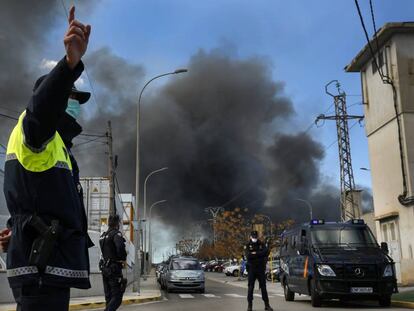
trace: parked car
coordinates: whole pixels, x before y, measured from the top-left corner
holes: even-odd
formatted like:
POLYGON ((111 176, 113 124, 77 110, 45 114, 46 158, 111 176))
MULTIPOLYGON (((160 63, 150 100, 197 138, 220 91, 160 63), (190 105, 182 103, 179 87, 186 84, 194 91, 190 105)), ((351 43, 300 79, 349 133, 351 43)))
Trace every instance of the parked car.
POLYGON ((210 272, 214 271, 214 267, 218 264, 218 261, 214 260, 212 260, 208 262, 205 266, 204 271, 209 272, 210 272))
POLYGON ((226 276, 231 276, 238 277, 240 272, 241 266, 237 264, 233 264, 226 267, 223 272, 224 272, 226 276))
POLYGON ((177 257, 171 259, 170 263, 164 269, 162 273, 161 287, 169 292, 174 291, 189 291, 187 290, 197 291, 201 293, 205 293, 205 279, 204 272, 201 268, 201 266, 196 258, 190 257, 177 257))

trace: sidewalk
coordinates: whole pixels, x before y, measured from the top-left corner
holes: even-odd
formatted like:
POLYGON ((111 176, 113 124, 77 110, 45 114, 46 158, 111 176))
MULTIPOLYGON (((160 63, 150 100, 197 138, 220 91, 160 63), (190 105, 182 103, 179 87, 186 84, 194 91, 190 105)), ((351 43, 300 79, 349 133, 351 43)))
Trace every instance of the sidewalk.
MULTIPOLYGON (((141 291, 140 295, 132 292, 132 286, 128 287, 124 295, 122 305, 137 304, 149 302, 154 301, 158 301, 162 299, 161 293, 156 282, 155 277, 150 277, 145 281, 141 280, 141 291)), ((104 296, 90 296, 92 297, 74 298, 70 298, 70 310, 86 310, 100 308, 105 308, 105 300, 104 296)), ((0 311, 16 311, 16 304, 0 304, 0 311)))
POLYGON ((414 309, 414 287, 402 287, 398 289, 400 293, 393 295, 393 306, 403 307, 408 308, 414 309))

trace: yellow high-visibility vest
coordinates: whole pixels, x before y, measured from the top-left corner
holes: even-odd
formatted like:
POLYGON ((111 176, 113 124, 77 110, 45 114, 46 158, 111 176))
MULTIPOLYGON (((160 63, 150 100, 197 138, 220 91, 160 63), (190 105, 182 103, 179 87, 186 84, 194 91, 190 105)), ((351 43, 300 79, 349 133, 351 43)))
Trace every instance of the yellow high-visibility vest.
POLYGON ((64 169, 72 170, 72 166, 68 152, 62 139, 58 132, 56 131, 54 136, 39 149, 32 148, 26 144, 23 128, 23 120, 25 115, 24 111, 20 116, 18 122, 12 132, 8 143, 6 155, 6 161, 17 159, 20 164, 28 171, 33 172, 43 172, 53 167, 66 168, 64 169))

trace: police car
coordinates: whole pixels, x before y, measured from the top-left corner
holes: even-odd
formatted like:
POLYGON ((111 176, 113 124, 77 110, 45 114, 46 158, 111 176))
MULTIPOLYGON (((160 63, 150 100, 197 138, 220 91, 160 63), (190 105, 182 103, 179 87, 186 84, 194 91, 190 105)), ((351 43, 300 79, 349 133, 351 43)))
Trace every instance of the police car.
POLYGON ((394 262, 388 254, 388 245, 382 242, 380 247, 368 226, 360 219, 355 219, 345 222, 335 222, 329 223, 322 220, 315 220, 284 232, 281 237, 280 263, 281 269, 280 279, 283 287, 286 301, 293 301, 296 293, 311 296, 312 306, 317 307, 321 306, 323 300, 331 299, 352 300, 360 299, 371 300, 377 300, 381 306, 391 306, 391 294, 398 292, 395 274, 394 262))

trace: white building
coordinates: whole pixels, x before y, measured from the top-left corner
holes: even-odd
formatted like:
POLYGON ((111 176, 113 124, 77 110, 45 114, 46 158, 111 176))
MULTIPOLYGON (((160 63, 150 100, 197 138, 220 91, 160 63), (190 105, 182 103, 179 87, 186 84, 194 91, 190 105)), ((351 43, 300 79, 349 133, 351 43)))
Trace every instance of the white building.
POLYGON ((360 72, 365 113, 366 133, 368 140, 372 178, 372 186, 377 236, 380 241, 388 243, 391 255, 395 261, 398 281, 403 284, 414 284, 414 204, 401 204, 398 198, 403 192, 403 178, 405 174, 407 197, 414 196, 414 27, 414 23, 387 23, 377 33, 377 40, 371 39, 371 46, 375 54, 375 62, 368 44, 364 47, 345 69, 348 72, 360 72), (392 85, 388 83, 384 83, 380 76, 379 71, 395 86, 395 98, 392 85), (380 48, 377 53, 377 43, 380 48))

